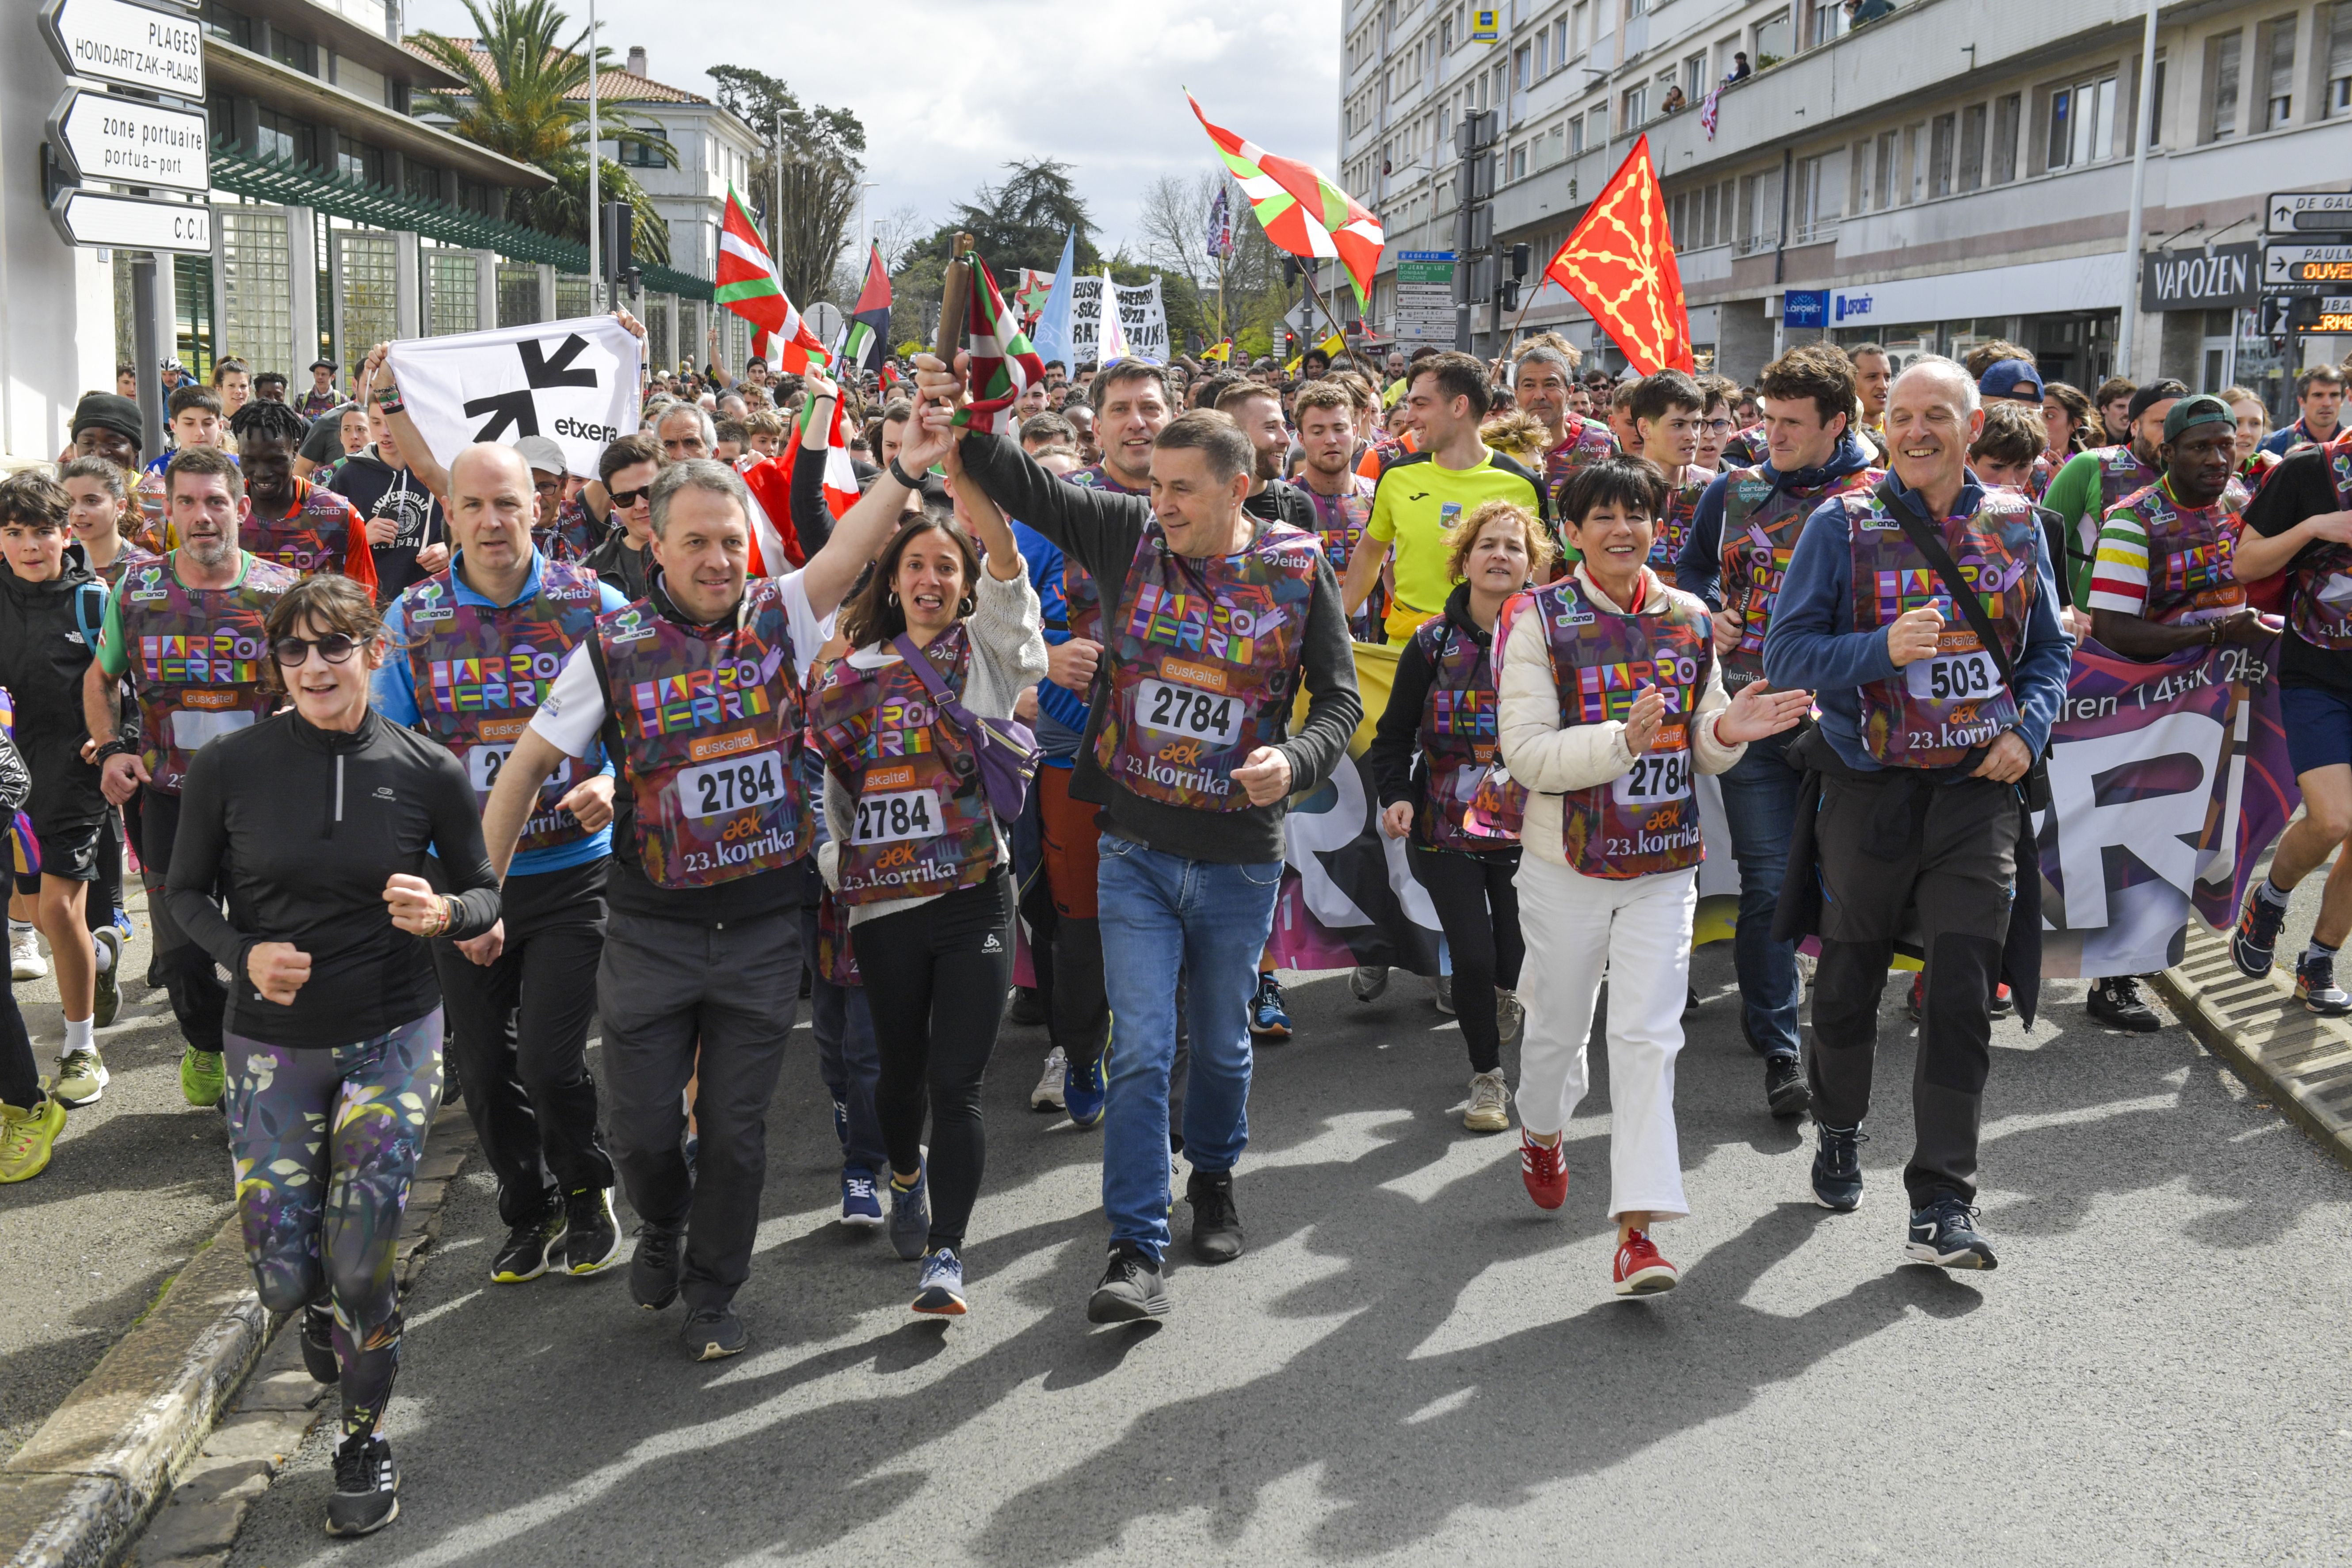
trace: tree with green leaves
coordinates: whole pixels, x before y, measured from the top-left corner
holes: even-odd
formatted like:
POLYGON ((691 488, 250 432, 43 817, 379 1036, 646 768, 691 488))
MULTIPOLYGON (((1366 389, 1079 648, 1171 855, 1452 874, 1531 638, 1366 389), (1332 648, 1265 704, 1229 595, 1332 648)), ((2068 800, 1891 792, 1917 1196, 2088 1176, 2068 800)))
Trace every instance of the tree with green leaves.
MULTIPOLYGON (((554 188, 532 194, 510 193, 505 216, 574 242, 587 242, 590 138, 584 93, 590 68, 585 26, 567 43, 561 37, 570 19, 552 0, 462 0, 478 35, 480 55, 448 37, 426 30, 409 40, 426 57, 465 84, 459 90, 419 92, 415 102, 419 112, 448 117, 453 133, 478 145, 540 168, 555 179, 554 188)), ((597 157, 602 199, 628 202, 633 209, 632 249, 640 260, 666 263, 670 256, 668 227, 635 179, 613 161, 597 157)), ((674 160, 676 152, 658 127, 604 100, 599 103, 594 140, 634 140, 674 160)), ((617 68, 613 55, 600 46, 595 52, 598 72, 617 68)))
POLYGON ((723 64, 710 68, 719 104, 749 125, 763 141, 749 176, 752 188, 742 193, 765 231, 785 294, 802 308, 830 295, 857 205, 866 136, 861 121, 848 110, 804 104, 783 80, 751 68, 723 64), (779 171, 782 186, 781 209, 776 199, 779 171))

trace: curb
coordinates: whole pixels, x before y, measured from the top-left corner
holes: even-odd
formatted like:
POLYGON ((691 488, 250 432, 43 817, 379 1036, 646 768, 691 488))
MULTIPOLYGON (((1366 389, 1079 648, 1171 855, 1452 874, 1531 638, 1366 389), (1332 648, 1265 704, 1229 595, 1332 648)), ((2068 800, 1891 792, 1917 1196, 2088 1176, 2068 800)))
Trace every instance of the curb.
MULTIPOLYGON (((245 1259, 238 1219, 233 1215, 187 1262, 152 1307, 0 1471, 0 1542, 8 1568, 110 1568, 120 1563, 151 1523, 184 1511, 175 1486, 199 1493, 189 1500, 229 1506, 236 1521, 299 1441, 329 1390, 301 1375, 299 1340, 289 1337, 267 1350, 276 1327, 258 1300, 245 1259), (300 1413, 291 1437, 265 1453, 253 1446, 260 1422, 243 1419, 248 1410, 278 1428, 300 1413), (194 1486, 232 1465, 259 1483, 231 1489, 194 1486), (238 1395, 250 1373, 266 1359, 271 1373, 238 1395), (276 1375, 288 1357, 301 1388, 276 1375)), ((441 1147, 422 1159, 398 1248, 403 1288, 415 1268, 417 1253, 437 1233, 442 1194, 474 1142, 461 1108, 444 1107, 431 1132, 441 1147)), ((167 1555, 142 1552, 149 1563, 196 1555, 174 1550, 167 1555)), ((225 1552, 234 1528, 210 1551, 225 1552)))
POLYGON ((2319 1017, 2294 1002, 2291 977, 2276 969, 2260 980, 2244 977, 2229 956, 2226 937, 2191 921, 2183 961, 2157 978, 2175 1013, 2198 1038, 2341 1163, 2352 1168, 2352 1020, 2319 1017))

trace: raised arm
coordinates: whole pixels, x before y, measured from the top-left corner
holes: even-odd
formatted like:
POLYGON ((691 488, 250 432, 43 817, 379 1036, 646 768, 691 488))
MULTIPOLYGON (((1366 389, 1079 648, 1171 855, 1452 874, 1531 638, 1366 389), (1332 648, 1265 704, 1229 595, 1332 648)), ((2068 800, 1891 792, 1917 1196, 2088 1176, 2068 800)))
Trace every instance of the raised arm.
MULTIPOLYGON (((383 411, 406 466, 436 498, 449 494, 449 477, 403 405, 383 411)), ((388 363, 389 342, 379 342, 370 351, 363 363, 360 384, 360 400, 364 405, 373 390, 398 389, 388 363)))

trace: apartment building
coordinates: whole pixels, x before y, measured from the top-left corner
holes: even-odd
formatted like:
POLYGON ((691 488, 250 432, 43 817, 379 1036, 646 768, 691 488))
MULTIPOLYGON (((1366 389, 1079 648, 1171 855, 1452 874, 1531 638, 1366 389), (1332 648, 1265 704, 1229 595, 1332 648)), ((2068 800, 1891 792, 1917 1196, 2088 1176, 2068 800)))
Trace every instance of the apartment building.
MULTIPOLYGON (((2140 0, 1909 0, 1858 28, 1844 0, 1510 0, 1489 42, 1475 36, 1475 8, 1440 0, 1345 0, 1340 113, 1341 180, 1388 224, 1390 249, 1367 324, 1376 335, 1415 330, 1395 313, 1394 255, 1454 248, 1459 161, 1452 138, 1463 113, 1492 107, 1501 118, 1492 226, 1498 246, 1529 243, 1538 269, 1643 134, 1660 174, 1703 363, 1749 377, 1784 343, 1817 337, 1885 342, 1901 357, 2006 337, 2033 348, 2049 377, 2090 386, 2115 371, 2126 301, 2136 312, 2129 375, 2175 374, 2198 386, 2257 384, 2283 408, 2295 366, 2352 351, 2352 342, 2268 335, 2258 299, 2263 200, 2270 191, 2344 188, 2352 174, 2352 0, 2173 0, 2160 8, 2141 244, 2149 287, 2136 289, 2126 245, 2146 10, 2140 0)), ((1535 289, 1517 331, 1557 329, 1616 367, 1624 362, 1563 289, 1535 289)), ((1475 306, 1474 348, 1491 354, 1514 323, 1475 306)))

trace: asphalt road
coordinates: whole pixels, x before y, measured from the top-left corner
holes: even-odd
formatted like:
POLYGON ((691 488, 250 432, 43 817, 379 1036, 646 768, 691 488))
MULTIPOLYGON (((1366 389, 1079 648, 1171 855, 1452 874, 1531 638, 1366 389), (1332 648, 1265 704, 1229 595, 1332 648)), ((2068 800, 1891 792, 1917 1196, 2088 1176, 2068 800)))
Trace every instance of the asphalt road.
POLYGON ((1984 1149, 1984 1221, 2003 1261, 1995 1274, 1951 1277, 1901 1261, 1911 1037, 1891 984, 1864 1208, 1832 1216, 1809 1201, 1807 1143, 1762 1110, 1759 1069, 1738 1041, 1727 946, 1707 949, 1677 1097, 1694 1215, 1660 1232, 1684 1286, 1644 1303, 1611 1297, 1605 1196, 1607 1073, 1570 1131, 1570 1203, 1546 1216, 1523 1195, 1510 1138, 1467 1135, 1455 1118, 1467 1074, 1458 1037, 1408 976, 1361 1007, 1335 973, 1291 988, 1299 1038, 1259 1053, 1251 1148, 1236 1188, 1251 1250, 1224 1269, 1177 1266, 1174 1314, 1157 1327, 1092 1329, 1081 1309, 1102 1264, 1097 1135, 1026 1110, 1043 1032, 1007 1028, 987 1098, 992 1159, 971 1242, 972 1315, 949 1327, 909 1319, 914 1267, 835 1225, 835 1148, 804 1026, 773 1111, 761 1252, 741 1298, 752 1352, 717 1366, 687 1363, 674 1338, 681 1317, 632 1307, 623 1274, 499 1289, 487 1279, 496 1215, 478 1171, 453 1184, 441 1247, 416 1287, 389 1432, 406 1477, 401 1521, 365 1542, 325 1540, 330 1423, 259 1502, 231 1560, 239 1566, 919 1562, 992 1564, 1856 1561, 2085 1564, 2337 1561, 2352 1533, 2352 1181, 2179 1030, 2126 1037, 2085 1024, 2077 984, 2058 984, 2041 1024, 1998 1027, 1984 1149))
MULTIPOLYGON (((150 949, 142 892, 132 891, 135 935, 126 951, 123 1007, 115 1025, 97 1035, 111 1079, 99 1103, 71 1112, 47 1170, 29 1182, 0 1186, 0 1461, 12 1455, 142 1313, 194 1249, 214 1235, 229 1212, 232 1184, 224 1124, 217 1111, 194 1110, 183 1099, 177 1077, 182 1041, 163 992, 142 985, 150 949)), ((53 976, 14 985, 43 1072, 53 1076, 63 1029, 53 976)))

